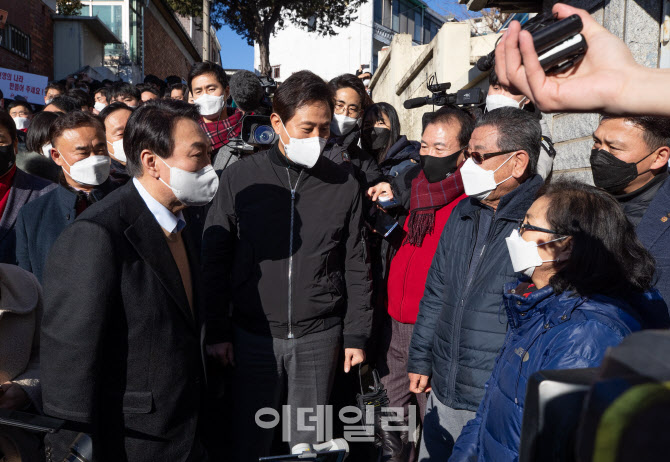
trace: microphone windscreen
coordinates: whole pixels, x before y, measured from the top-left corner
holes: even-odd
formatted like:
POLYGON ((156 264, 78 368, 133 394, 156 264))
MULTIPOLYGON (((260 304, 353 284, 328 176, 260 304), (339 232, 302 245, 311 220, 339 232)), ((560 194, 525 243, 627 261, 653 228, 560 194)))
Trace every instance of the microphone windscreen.
POLYGON ((242 70, 235 73, 230 80, 230 93, 237 106, 243 111, 248 112, 256 110, 259 106, 264 95, 264 90, 258 77, 253 72, 242 70))
POLYGON ((420 97, 418 98, 414 98, 406 100, 403 104, 404 108, 407 109, 411 109, 421 107, 425 105, 428 98, 424 97, 420 97))

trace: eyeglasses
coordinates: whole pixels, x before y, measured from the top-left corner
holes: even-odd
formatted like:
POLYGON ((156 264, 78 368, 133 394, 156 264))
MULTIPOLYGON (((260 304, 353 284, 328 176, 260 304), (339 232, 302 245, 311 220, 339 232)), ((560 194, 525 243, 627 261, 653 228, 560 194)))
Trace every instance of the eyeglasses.
POLYGON ((348 107, 342 104, 336 104, 334 112, 339 115, 343 114, 353 118, 357 118, 361 111, 358 107, 352 105, 348 106, 348 107))
POLYGON ((480 153, 475 151, 471 152, 466 149, 463 154, 466 160, 472 157, 474 161, 478 164, 482 163, 486 160, 493 157, 520 151, 519 149, 510 150, 498 152, 488 153, 480 153))
POLYGON ((539 227, 528 224, 529 223, 520 222, 518 227, 519 233, 520 235, 524 230, 542 232, 551 234, 555 235, 559 235, 563 236, 563 235, 553 230, 551 230, 544 228, 539 227))

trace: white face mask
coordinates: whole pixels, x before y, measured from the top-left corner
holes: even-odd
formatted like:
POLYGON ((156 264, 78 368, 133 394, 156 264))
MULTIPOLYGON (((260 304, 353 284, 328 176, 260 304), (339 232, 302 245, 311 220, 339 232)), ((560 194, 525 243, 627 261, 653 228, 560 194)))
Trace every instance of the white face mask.
POLYGON ((52 144, 50 142, 42 146, 42 148, 41 151, 44 156, 48 158, 51 158, 51 151, 53 148, 52 144))
POLYGON ((357 119, 346 116, 347 115, 334 114, 333 118, 331 122, 331 132, 337 136, 346 135, 351 132, 353 128, 359 124, 360 119, 357 119))
POLYGON ((514 229, 509 237, 505 239, 513 266, 514 272, 521 272, 526 276, 530 278, 534 272, 535 268, 540 266, 546 262, 553 262, 559 260, 542 260, 539 254, 538 246, 565 239, 568 237, 562 237, 540 244, 533 241, 525 241, 519 233, 518 229, 514 229))
POLYGON ((282 121, 281 122, 284 130, 289 138, 289 144, 285 144, 280 137, 280 141, 284 147, 285 154, 292 162, 310 168, 314 167, 327 143, 326 139, 319 137, 313 137, 301 139, 293 138, 288 133, 282 121))
POLYGON ((209 165, 195 172, 186 171, 175 167, 171 167, 162 158, 158 157, 166 166, 170 168, 170 184, 166 183, 161 177, 159 180, 171 189, 178 200, 187 206, 200 206, 208 204, 212 200, 218 189, 219 183, 219 179, 212 165, 209 165))
POLYGON ((515 99, 499 94, 492 95, 488 95, 486 98, 486 109, 488 113, 496 109, 504 107, 512 107, 521 109, 523 107, 522 103, 526 100, 526 96, 520 101, 516 101, 515 99))
POLYGON ((101 102, 96 101, 94 105, 94 108, 99 112, 101 112, 107 105, 101 102))
POLYGON ((225 93, 224 95, 216 96, 208 94, 203 94, 197 98, 194 102, 196 106, 198 106, 201 116, 208 117, 214 116, 220 114, 225 104, 226 98, 225 93))
POLYGON ((512 158, 514 154, 512 153, 499 167, 492 171, 486 170, 479 166, 470 158, 464 163, 460 170, 464 185, 465 193, 469 196, 481 201, 486 199, 498 186, 513 177, 512 175, 497 184, 495 181, 494 173, 512 158))
POLYGON ((363 81, 364 85, 367 87, 368 87, 371 81, 370 79, 366 79, 364 80, 363 81))
POLYGON ((49 98, 45 100, 45 106, 49 105, 53 100, 55 98, 49 98))
POLYGON ((69 173, 63 168, 64 173, 72 178, 76 182, 83 185, 97 186, 105 182, 109 176, 110 168, 110 158, 105 155, 92 155, 71 165, 67 161, 63 155, 58 151, 62 159, 71 168, 69 173))
POLYGON ((13 118, 17 130, 27 129, 29 127, 30 123, 30 119, 23 117, 15 117, 17 118, 13 118))
POLYGON ((106 142, 112 146, 114 152, 109 154, 117 160, 124 163, 127 161, 123 146, 123 139, 118 140, 111 143, 108 141, 106 142))

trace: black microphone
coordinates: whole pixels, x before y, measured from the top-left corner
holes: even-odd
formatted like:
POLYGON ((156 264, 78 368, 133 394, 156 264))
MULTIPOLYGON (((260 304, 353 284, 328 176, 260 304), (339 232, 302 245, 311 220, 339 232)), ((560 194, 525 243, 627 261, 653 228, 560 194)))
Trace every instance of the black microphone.
POLYGON ((253 112, 261 106, 261 102, 265 94, 259 78, 253 72, 242 70, 235 73, 230 80, 230 94, 239 109, 245 112, 253 112))
POLYGON ((490 53, 478 59, 476 66, 482 72, 486 72, 491 69, 494 65, 495 61, 495 50, 490 53))
POLYGON ((411 109, 421 107, 427 104, 429 104, 431 97, 420 97, 418 98, 412 98, 405 101, 404 101, 403 105, 405 109, 411 109))

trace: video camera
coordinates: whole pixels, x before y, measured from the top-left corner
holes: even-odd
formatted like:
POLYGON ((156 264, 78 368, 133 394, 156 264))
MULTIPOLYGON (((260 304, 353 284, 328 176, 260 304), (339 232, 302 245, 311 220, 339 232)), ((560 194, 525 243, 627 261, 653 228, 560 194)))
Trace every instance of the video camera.
MULTIPOLYGON (((546 74, 553 74, 563 72, 578 63, 583 57, 587 49, 586 41, 580 33, 583 28, 583 24, 579 15, 573 15, 561 20, 557 19, 556 15, 542 12, 522 25, 522 29, 530 32, 533 38, 534 46, 541 64, 546 74)), ((488 72, 495 64, 495 49, 478 60, 477 67, 481 72, 488 72)))
POLYGON ((462 108, 464 107, 477 106, 485 103, 486 96, 483 90, 479 88, 460 90, 455 93, 450 94, 446 92, 452 85, 449 83, 436 83, 436 75, 432 75, 427 85, 427 89, 433 94, 430 96, 408 99, 403 103, 404 109, 412 109, 421 107, 426 105, 441 106, 453 106, 462 108))

